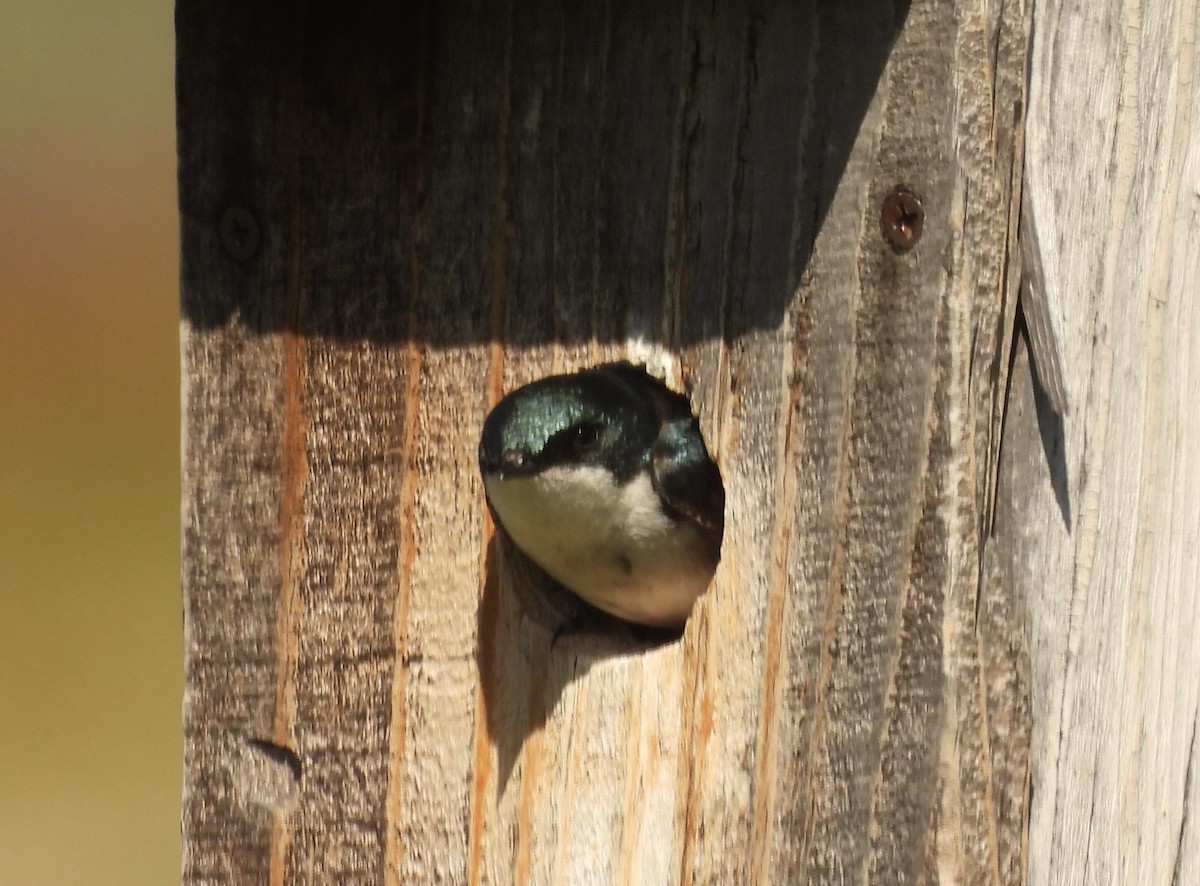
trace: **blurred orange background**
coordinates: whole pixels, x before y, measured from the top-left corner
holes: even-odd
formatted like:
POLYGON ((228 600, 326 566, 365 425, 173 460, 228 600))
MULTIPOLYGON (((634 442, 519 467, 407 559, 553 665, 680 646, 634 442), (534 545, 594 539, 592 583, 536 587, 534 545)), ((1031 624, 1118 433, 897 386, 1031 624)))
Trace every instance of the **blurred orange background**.
POLYGON ((159 884, 179 881, 182 655, 179 574, 179 419, 177 221, 175 194, 172 6, 164 2, 85 3, 8 0, 0 13, 0 884, 159 884))

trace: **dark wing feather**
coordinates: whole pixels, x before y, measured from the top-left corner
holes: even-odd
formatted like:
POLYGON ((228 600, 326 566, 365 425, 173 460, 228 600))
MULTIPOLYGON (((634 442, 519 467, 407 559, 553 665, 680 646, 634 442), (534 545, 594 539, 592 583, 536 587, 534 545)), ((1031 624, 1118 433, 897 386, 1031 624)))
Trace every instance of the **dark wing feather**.
POLYGON ((694 418, 685 419, 665 424, 652 450, 651 475, 655 489, 671 509, 690 519, 719 537, 723 529, 724 491, 718 468, 708 455, 694 418))
POLYGON ((660 422, 660 432, 651 450, 651 477, 656 490, 669 508, 715 534, 718 540, 723 529, 724 489, 718 468, 709 456, 688 398, 670 389, 661 381, 648 374, 644 368, 627 362, 603 364, 599 369, 652 401, 660 422))

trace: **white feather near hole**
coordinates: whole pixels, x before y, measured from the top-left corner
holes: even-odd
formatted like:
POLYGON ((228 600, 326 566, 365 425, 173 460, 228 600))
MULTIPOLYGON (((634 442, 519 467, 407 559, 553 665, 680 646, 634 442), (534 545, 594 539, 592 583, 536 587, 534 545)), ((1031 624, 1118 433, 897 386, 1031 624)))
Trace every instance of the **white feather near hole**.
POLYGON ((534 476, 504 479, 495 474, 484 479, 488 496, 504 527, 517 546, 551 576, 592 605, 625 620, 648 625, 677 625, 685 620, 711 580, 716 565, 706 533, 689 520, 666 515, 647 472, 640 472, 625 484, 617 485, 608 471, 600 467, 576 465, 550 468, 534 476))

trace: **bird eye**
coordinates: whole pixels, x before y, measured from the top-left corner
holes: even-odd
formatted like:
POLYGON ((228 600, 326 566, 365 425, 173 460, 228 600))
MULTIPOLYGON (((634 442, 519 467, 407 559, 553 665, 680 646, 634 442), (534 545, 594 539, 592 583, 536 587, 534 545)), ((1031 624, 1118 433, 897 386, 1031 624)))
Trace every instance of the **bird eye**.
POLYGON ((572 445, 578 451, 588 450, 598 442, 600 434, 600 429, 596 424, 590 423, 585 423, 575 426, 572 432, 572 445))

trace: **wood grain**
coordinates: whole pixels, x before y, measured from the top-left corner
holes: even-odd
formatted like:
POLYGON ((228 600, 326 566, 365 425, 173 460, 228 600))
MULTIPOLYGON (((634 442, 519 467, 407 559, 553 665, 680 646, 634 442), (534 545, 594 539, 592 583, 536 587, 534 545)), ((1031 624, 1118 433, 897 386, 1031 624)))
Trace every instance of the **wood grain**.
POLYGON ((1016 299, 1015 253, 1028 8, 936 0, 916 4, 476 2, 265 5, 179 2, 180 177, 183 265, 185 631, 187 647, 184 882, 565 883, 1019 882, 1023 876, 1030 725, 1025 599, 1008 575, 1014 543, 987 545, 1009 514, 996 499, 1016 299), (493 530, 474 464, 478 429, 499 394, 531 379, 619 356, 638 358, 690 394, 727 484, 726 536, 718 574, 680 642, 654 647, 615 628, 550 640, 572 605, 493 530), (926 215, 921 242, 901 254, 881 236, 879 206, 900 185, 920 195, 926 215), (220 219, 230 206, 249 212, 261 242, 250 257, 222 243, 220 219))
POLYGON ((1013 396, 1019 411, 1005 473, 1018 523, 1012 574, 1030 606, 1034 730, 1030 852, 1030 880, 1046 884, 1200 882, 1200 793, 1196 788, 1200 644, 1197 639, 1197 553, 1200 540, 1200 427, 1195 410, 1200 239, 1200 172, 1196 124, 1200 110, 1200 66, 1195 3, 1124 3, 1097 5, 1038 4, 1028 134, 1030 196, 1039 212, 1045 274, 1072 410, 1061 423, 1027 390, 1013 396))

